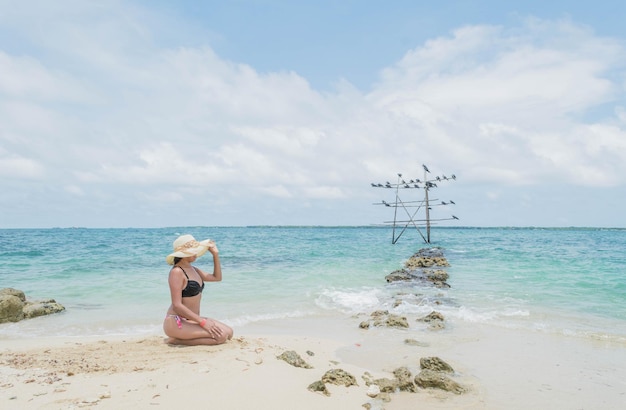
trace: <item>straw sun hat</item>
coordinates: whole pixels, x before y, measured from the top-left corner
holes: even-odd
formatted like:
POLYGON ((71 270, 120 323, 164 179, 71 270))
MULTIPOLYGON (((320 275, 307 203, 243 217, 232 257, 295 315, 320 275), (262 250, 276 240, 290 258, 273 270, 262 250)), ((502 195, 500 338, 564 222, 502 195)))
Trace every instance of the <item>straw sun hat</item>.
POLYGON ((166 257, 166 262, 171 265, 175 264, 173 259, 177 257, 181 258, 195 256, 199 257, 206 253, 210 246, 214 245, 213 241, 209 239, 199 242, 191 235, 180 235, 173 243, 173 250, 175 251, 166 257))

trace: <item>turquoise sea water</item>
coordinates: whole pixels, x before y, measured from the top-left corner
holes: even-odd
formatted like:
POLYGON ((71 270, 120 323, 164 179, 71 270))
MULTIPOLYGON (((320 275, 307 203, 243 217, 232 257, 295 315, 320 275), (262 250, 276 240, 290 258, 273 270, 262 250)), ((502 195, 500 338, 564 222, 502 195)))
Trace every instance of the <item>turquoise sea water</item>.
MULTIPOLYGON (((0 268, 0 288, 11 287, 23 290, 30 299, 55 299, 67 308, 65 313, 14 323, 0 324, 0 339, 49 336, 79 336, 160 334, 162 319, 170 302, 167 278, 169 266, 163 261, 178 234, 189 233, 200 239, 212 238, 218 243, 224 275, 223 282, 206 284, 201 314, 220 319, 236 328, 252 324, 257 327, 289 318, 346 317, 383 308, 402 314, 427 314, 437 309, 453 321, 468 323, 489 323, 499 326, 559 333, 592 338, 626 341, 626 229, 438 228, 432 231, 432 246, 442 247, 449 262, 450 289, 437 289, 405 284, 387 284, 384 278, 420 248, 426 247, 417 234, 408 232, 393 246, 389 229, 370 227, 188 227, 151 229, 20 229, 0 230, 0 255, 5 263, 0 268), (403 304, 395 306, 393 296, 404 293, 403 304)), ((207 255, 197 260, 197 265, 211 268, 211 258, 207 255)))

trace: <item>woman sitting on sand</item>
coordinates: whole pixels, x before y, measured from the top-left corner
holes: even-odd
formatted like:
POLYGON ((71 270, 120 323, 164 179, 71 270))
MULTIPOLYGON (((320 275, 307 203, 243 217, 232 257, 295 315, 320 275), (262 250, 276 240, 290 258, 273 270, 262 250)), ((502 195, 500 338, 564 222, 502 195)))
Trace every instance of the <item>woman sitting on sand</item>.
POLYGON ((166 257, 167 263, 173 266, 169 274, 169 284, 172 303, 169 308, 163 324, 164 333, 169 337, 166 343, 185 345, 214 345, 221 344, 232 338, 233 334, 232 328, 216 320, 200 316, 200 304, 205 282, 217 282, 222 280, 221 266, 217 246, 212 240, 197 242, 192 235, 182 235, 175 240, 173 244, 174 252, 166 257), (213 273, 209 274, 191 265, 196 259, 208 251, 213 255, 213 273))

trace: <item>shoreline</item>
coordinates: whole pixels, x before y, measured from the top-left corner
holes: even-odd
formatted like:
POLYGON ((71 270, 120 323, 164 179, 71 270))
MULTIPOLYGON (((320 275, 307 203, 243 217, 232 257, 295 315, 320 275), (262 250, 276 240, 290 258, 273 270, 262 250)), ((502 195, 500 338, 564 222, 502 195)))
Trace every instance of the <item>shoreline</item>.
POLYGON ((296 402, 301 409, 335 409, 358 408, 369 403, 370 409, 463 409, 592 408, 619 409, 626 397, 626 350, 624 344, 484 325, 453 322, 444 330, 377 328, 357 329, 362 317, 345 318, 308 320, 296 319, 248 326, 236 331, 234 341, 217 346, 172 347, 164 343, 165 336, 61 338, 0 341, 0 405, 4 408, 66 408, 79 407, 116 408, 132 406, 140 409, 158 406, 200 408, 209 406, 227 409, 249 408, 288 409, 296 402), (390 394, 388 402, 368 397, 363 375, 370 374, 374 378, 393 378, 393 370, 404 365, 415 375, 419 370, 419 358, 438 356, 455 368, 453 379, 468 388, 468 392, 460 395, 433 389, 418 389, 417 393, 399 392, 390 394), (330 397, 311 391, 306 388, 332 368, 341 368, 354 376, 359 386, 348 387, 327 385, 330 397), (292 349, 312 365, 313 369, 296 368, 276 358, 281 354, 292 349), (407 337, 419 340, 419 346, 405 344, 407 337))
MULTIPOLYGON (((383 401, 367 397, 367 387, 361 376, 367 373, 375 377, 390 377, 383 372, 377 372, 344 362, 335 354, 343 345, 332 339, 312 338, 307 336, 247 335, 238 336, 224 345, 183 347, 165 345, 161 336, 134 339, 89 341, 84 343, 69 341, 50 347, 43 343, 37 347, 30 346, 11 350, 2 347, 0 371, 0 402, 4 408, 44 408, 91 407, 116 409, 124 407, 151 408, 155 406, 199 408, 213 407, 227 409, 256 408, 289 409, 297 402, 300 409, 334 409, 359 408, 368 402, 373 409, 383 408, 383 401), (349 387, 327 384, 330 397, 308 390, 309 385, 322 377, 325 371, 340 368, 355 376, 358 385, 349 387), (295 350, 313 369, 296 368, 276 357, 288 350, 295 350)), ((421 394, 420 401, 429 409, 427 395, 421 394)))
MULTIPOLYGON (((106 319, 92 317, 94 310, 85 309, 72 316, 53 316, 28 323, 18 333, 7 327, 7 339, 0 338, 0 408, 62 408, 93 407, 114 409, 132 406, 140 409, 156 407, 292 409, 296 402, 299 409, 441 409, 458 408, 479 410, 544 408, 559 409, 621 409, 626 396, 626 340, 620 326, 608 326, 614 319, 595 319, 572 311, 558 312, 547 306, 527 310, 500 304, 494 310, 481 303, 460 306, 455 291, 400 282, 378 288, 356 287, 337 293, 329 286, 307 301, 313 308, 309 315, 291 315, 292 311, 282 312, 282 318, 253 320, 235 328, 235 339, 221 346, 168 346, 151 307, 142 304, 141 332, 106 308, 106 319), (373 398, 368 383, 376 379, 395 379, 398 368, 410 373, 410 382, 421 370, 421 359, 439 358, 454 369, 448 377, 462 387, 460 394, 412 385, 414 392, 397 391, 373 398), (354 376, 357 385, 346 387, 325 383, 330 395, 310 391, 310 385, 335 368, 354 376), (60 330, 59 323, 76 334, 93 334, 109 325, 129 331, 124 335, 46 337, 48 329, 60 330), (313 366, 309 369, 298 368, 276 358, 291 350, 313 366), (430 312, 441 316, 434 325, 421 320, 430 312), (587 332, 596 329, 617 329, 617 333, 587 332), (382 314, 365 306, 392 311, 382 314), (391 315, 396 323, 388 328, 391 315), (396 327, 398 319, 407 326, 396 327)), ((238 307, 239 314, 256 314, 263 298, 251 306, 238 307)), ((290 294, 292 303, 306 287, 300 285, 290 294)), ((285 279, 283 275, 266 280, 285 279)))

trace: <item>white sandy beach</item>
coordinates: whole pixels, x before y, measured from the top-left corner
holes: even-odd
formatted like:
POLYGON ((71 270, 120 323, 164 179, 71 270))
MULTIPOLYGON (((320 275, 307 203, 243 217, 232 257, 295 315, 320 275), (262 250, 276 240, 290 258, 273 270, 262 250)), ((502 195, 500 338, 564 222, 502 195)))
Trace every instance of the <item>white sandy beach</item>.
POLYGON ((626 398, 626 348, 621 342, 607 342, 492 327, 484 325, 438 331, 409 331, 385 328, 357 329, 358 317, 347 320, 282 322, 266 326, 273 334, 262 335, 259 330, 264 327, 242 329, 234 340, 224 345, 211 347, 174 347, 164 344, 162 335, 134 338, 29 340, 25 341, 7 340, 0 342, 0 407, 8 409, 59 409, 92 407, 102 409, 137 408, 302 409, 358 409, 367 404, 373 409, 520 409, 539 408, 562 409, 620 409, 626 398), (437 355, 455 368, 453 379, 469 390, 461 395, 430 389, 418 389, 417 393, 400 392, 389 394, 389 401, 369 398, 363 375, 369 374, 374 378, 393 378, 393 370, 404 365, 415 375, 419 370, 419 358, 437 355), (310 391, 306 388, 329 370, 340 368, 356 377, 358 386, 345 387, 326 384, 331 396, 310 391), (311 365, 312 369, 297 368, 276 357, 292 349, 311 365), (404 340, 408 337, 419 338, 420 346, 407 345, 404 340), (317 337, 323 327, 329 337, 317 337), (346 324, 356 325, 347 329, 346 324))

